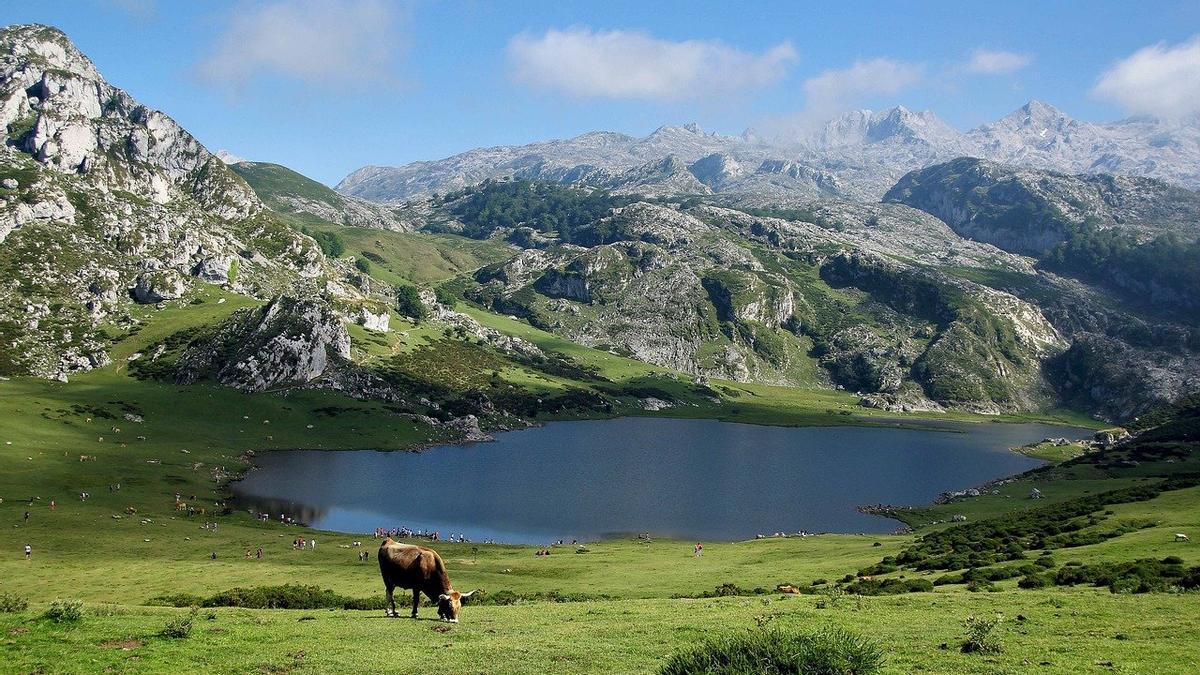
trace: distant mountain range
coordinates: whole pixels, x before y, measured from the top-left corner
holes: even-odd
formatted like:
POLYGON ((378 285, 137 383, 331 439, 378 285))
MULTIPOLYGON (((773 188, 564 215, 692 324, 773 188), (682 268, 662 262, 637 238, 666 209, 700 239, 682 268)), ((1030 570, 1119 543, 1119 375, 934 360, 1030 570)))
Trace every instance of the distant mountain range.
POLYGON ((1108 173, 1157 178, 1192 189, 1200 188, 1200 126, 1195 119, 1180 124, 1140 117, 1102 124, 1077 121, 1050 105, 1033 100, 1003 118, 964 133, 954 129, 930 111, 914 112, 900 106, 884 111, 856 110, 844 114, 811 133, 795 138, 766 140, 750 129, 737 137, 706 132, 694 124, 661 127, 643 139, 612 132, 592 132, 570 139, 476 149, 441 160, 416 162, 397 167, 368 166, 351 173, 335 188, 343 194, 379 202, 397 202, 468 186, 489 178, 514 177, 587 185, 640 194, 721 193, 803 198, 830 197, 877 200, 906 172, 965 155, 1014 165, 1073 173, 1108 173))

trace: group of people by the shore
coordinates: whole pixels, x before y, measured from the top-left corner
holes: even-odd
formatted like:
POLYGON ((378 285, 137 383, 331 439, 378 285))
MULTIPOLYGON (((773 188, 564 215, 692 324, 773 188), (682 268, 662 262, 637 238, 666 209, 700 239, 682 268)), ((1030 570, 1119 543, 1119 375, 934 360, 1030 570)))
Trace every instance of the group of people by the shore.
MULTIPOLYGON (((451 533, 444 539, 440 531, 419 529, 414 530, 407 527, 387 528, 376 528, 371 535, 375 538, 413 538, 426 539, 432 542, 445 541, 453 543, 469 543, 472 541, 462 533, 451 533)), ((482 543, 495 543, 491 540, 486 540, 482 543)))
POLYGON ((800 530, 794 533, 778 531, 771 534, 764 534, 760 533, 755 535, 755 539, 776 538, 801 537, 801 539, 818 535, 815 533, 810 533, 804 530, 800 530))

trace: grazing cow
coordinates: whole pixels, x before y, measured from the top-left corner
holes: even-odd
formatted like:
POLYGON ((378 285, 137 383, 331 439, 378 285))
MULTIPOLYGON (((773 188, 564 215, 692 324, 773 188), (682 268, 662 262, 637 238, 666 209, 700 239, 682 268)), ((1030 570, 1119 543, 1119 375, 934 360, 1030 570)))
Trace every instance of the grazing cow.
POLYGON ((1187 534, 1179 533, 1175 533, 1175 542, 1189 542, 1190 540, 1187 534))
POLYGON ((388 538, 382 542, 377 555, 382 577, 386 587, 387 601, 385 612, 388 616, 399 616, 394 599, 394 589, 398 587, 413 590, 412 617, 416 619, 421 592, 438 605, 438 615, 441 620, 457 624, 462 599, 470 598, 476 591, 461 593, 452 588, 443 560, 436 551, 424 547, 400 543, 388 538))

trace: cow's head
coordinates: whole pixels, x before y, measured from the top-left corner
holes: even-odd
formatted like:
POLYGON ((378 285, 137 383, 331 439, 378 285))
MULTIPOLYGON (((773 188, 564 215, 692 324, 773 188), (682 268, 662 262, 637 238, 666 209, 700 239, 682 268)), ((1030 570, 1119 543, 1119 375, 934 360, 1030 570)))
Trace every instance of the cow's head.
POLYGON ((463 600, 469 599, 476 591, 474 590, 464 594, 452 589, 438 596, 438 615, 441 620, 453 623, 458 623, 458 616, 463 600))

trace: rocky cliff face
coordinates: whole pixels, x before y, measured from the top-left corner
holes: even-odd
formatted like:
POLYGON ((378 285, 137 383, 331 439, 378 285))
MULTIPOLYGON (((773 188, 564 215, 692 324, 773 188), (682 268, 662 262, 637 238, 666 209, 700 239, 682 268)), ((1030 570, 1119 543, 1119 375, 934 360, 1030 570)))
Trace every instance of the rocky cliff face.
POLYGON ((884 195, 883 201, 903 203, 925 211, 948 223, 959 235, 993 244, 1010 251, 1037 257, 1066 239, 1069 227, 1089 222, 1100 228, 1120 228, 1138 233, 1143 239, 1168 230, 1200 234, 1200 194, 1152 179, 1107 175, 1073 175, 1009 166, 978 159, 962 158, 909 173, 884 195))
POLYGON ((350 339, 342 320, 325 302, 302 300, 284 296, 275 299, 263 307, 240 311, 214 329, 208 339, 196 340, 179 359, 177 381, 189 384, 205 377, 247 392, 258 392, 277 387, 311 383, 318 379, 339 360, 346 361, 350 356, 350 339))
POLYGON ((184 297, 199 283, 222 283, 232 290, 254 295, 320 287, 320 278, 335 275, 314 242, 276 221, 245 183, 168 116, 144 106, 108 82, 60 31, 42 26, 13 26, 0 31, 0 268, 0 350, 12 355, 0 365, 4 371, 62 378, 108 361, 99 327, 103 322, 132 327, 129 302, 155 303, 184 297), (36 307, 56 308, 40 317, 36 307))

